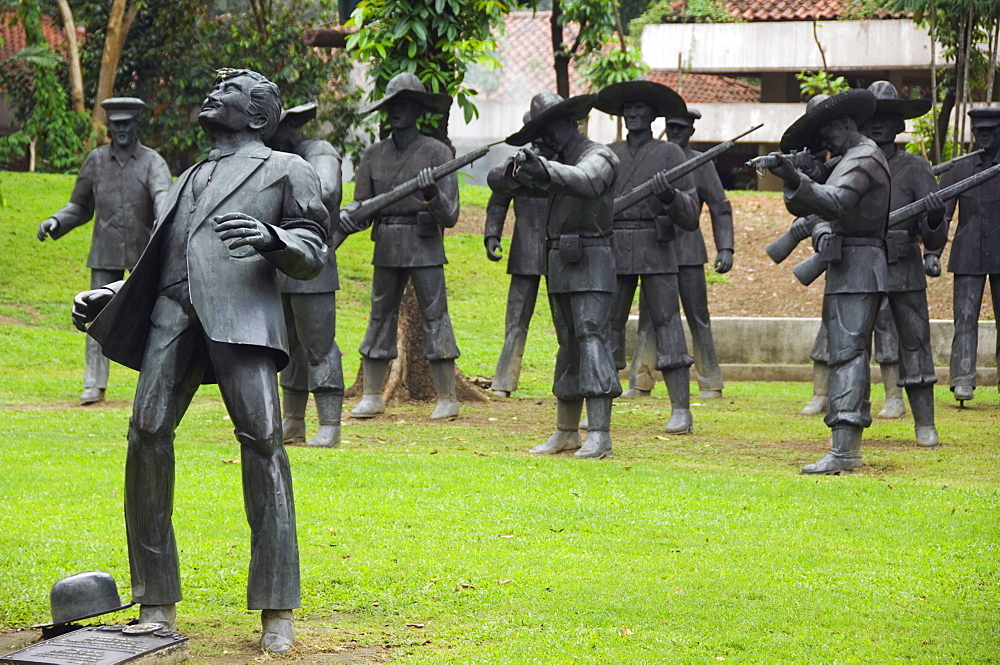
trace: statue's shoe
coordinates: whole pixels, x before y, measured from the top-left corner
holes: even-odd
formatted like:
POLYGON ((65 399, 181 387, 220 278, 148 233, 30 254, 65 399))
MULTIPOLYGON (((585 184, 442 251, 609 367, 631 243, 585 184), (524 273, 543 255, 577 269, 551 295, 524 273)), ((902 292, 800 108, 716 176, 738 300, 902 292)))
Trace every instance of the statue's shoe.
POLYGON ((80 399, 80 405, 87 405, 105 402, 105 389, 101 389, 94 387, 87 387, 82 391, 80 399))
POLYGON ((622 393, 621 398, 626 399, 632 399, 650 397, 652 391, 635 388, 629 388, 622 393))
POLYGON ((820 460, 801 469, 801 474, 838 475, 851 472, 862 466, 861 457, 853 458, 839 457, 832 454, 827 454, 820 460))
POLYGON ((916 426, 915 430, 916 436, 916 441, 919 447, 930 448, 938 447, 940 444, 938 433, 934 425, 925 425, 921 426, 916 426))
POLYGON ((140 604, 139 624, 150 623, 155 623, 160 625, 163 629, 171 631, 176 631, 176 604, 158 605, 140 604))
POLYGON ((554 454, 565 451, 575 450, 581 448, 581 443, 580 436, 578 431, 573 431, 557 430, 546 442, 532 448, 528 452, 532 454, 554 454))
POLYGON ((282 440, 283 444, 294 444, 304 442, 306 433, 305 422, 303 418, 295 418, 287 417, 282 420, 282 440))
POLYGON ((828 404, 828 397, 824 395, 815 395, 815 393, 809 403, 800 411, 800 415, 818 415, 826 412, 828 404))
POLYGON ((610 433, 606 431, 590 430, 583 445, 573 456, 577 458, 600 459, 612 457, 613 454, 610 433))
POLYGON ((877 417, 889 419, 895 419, 902 418, 906 413, 905 405, 902 397, 888 397, 882 408, 877 417))
POLYGON ((331 448, 338 447, 340 443, 340 439, 341 425, 320 425, 315 435, 306 442, 307 446, 312 447, 331 448))
POLYGON ((446 398, 438 400, 432 413, 429 418, 433 420, 453 419, 457 417, 459 413, 459 404, 457 400, 453 398, 446 398))
POLYGON ((690 409, 676 408, 672 410, 671 416, 666 426, 665 431, 669 434, 689 434, 693 432, 693 418, 690 409))
POLYGON ((261 639, 260 646, 263 651, 278 654, 285 654, 290 650, 294 640, 293 616, 291 610, 263 610, 261 616, 263 634, 261 639))
POLYGON ((385 401, 381 394, 364 394, 361 400, 358 404, 350 413, 351 417, 358 418, 372 418, 385 412, 385 401))
POLYGON ((704 389, 706 390, 701 390, 697 397, 699 399, 705 400, 714 399, 720 399, 722 396, 722 390, 704 389))

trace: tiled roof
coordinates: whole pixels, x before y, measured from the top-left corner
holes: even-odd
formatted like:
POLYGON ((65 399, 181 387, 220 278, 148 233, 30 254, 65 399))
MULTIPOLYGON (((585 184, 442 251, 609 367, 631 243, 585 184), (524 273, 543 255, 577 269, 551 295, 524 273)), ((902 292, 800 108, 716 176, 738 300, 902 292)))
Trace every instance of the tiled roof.
MULTIPOLYGON (((725 0, 724 7, 735 19, 745 21, 826 20, 849 17, 854 10, 851 0, 725 0)), ((662 21, 685 21, 686 0, 675 0, 664 13, 662 21)), ((871 18, 898 18, 904 15, 883 10, 876 10, 867 16, 871 18)))
MULTIPOLYGON (((14 12, 0 15, 0 61, 7 59, 22 50, 26 47, 26 35, 24 29, 17 21, 14 12)), ((41 25, 44 35, 53 50, 60 52, 64 38, 62 28, 56 24, 55 20, 49 16, 41 16, 41 25)))
POLYGON ((714 103, 756 103, 760 101, 760 87, 730 77, 713 75, 655 71, 651 71, 645 76, 652 80, 666 85, 678 92, 687 103, 695 104, 714 103))
MULTIPOLYGON (((501 38, 497 58, 502 64, 489 85, 480 84, 475 86, 481 90, 479 98, 485 100, 525 99, 545 89, 554 90, 556 86, 552 51, 550 17, 552 12, 545 11, 531 12, 511 12, 507 17, 505 33, 501 38)), ((679 82, 675 72, 652 72, 649 77, 677 89, 687 101, 694 103, 733 102, 759 102, 759 88, 728 77, 698 74, 683 74, 679 82)), ((571 95, 584 94, 588 89, 587 83, 571 63, 569 69, 571 95)), ((578 31, 574 23, 564 27, 564 38, 568 41, 573 39, 578 31)), ((482 78, 489 80, 491 75, 487 74, 482 78)))

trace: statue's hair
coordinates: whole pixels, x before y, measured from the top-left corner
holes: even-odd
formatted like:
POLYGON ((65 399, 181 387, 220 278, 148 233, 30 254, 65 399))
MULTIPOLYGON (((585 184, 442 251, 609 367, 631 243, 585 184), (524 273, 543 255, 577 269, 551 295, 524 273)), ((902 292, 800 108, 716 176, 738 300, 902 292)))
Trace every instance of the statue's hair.
POLYGON ((260 130, 262 139, 266 141, 273 135, 278 126, 282 110, 282 106, 278 87, 264 76, 256 71, 245 69, 234 69, 224 68, 218 70, 215 83, 243 76, 247 77, 256 82, 250 91, 250 101, 246 111, 251 115, 263 115, 266 119, 266 126, 260 130))

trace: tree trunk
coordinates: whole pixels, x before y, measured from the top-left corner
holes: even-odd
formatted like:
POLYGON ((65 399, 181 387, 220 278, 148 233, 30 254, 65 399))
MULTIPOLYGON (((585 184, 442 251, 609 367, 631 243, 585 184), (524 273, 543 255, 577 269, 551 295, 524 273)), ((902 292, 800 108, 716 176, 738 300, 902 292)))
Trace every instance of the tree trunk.
POLYGON ((556 92, 567 99, 570 95, 569 76, 569 66, 571 57, 564 42, 563 30, 561 22, 560 0, 553 0, 551 17, 550 19, 556 81, 556 92))
POLYGON ((138 9, 136 4, 128 5, 128 0, 114 0, 107 25, 106 38, 102 56, 97 88, 92 115, 92 126, 95 132, 100 132, 102 127, 106 122, 106 115, 100 104, 103 100, 112 96, 118 66, 127 35, 138 9))
MULTIPOLYGON (((412 285, 408 282, 401 302, 397 328, 397 358, 391 361, 383 393, 386 404, 397 404, 407 401, 435 401, 437 397, 431 374, 430 364, 422 355, 424 339, 420 311, 412 285)), ((483 390, 460 371, 456 365, 456 395, 459 402, 489 401, 483 390)), ((362 373, 360 368, 353 385, 345 391, 345 397, 350 398, 356 397, 362 393, 363 385, 362 373)))
POLYGON ((71 91, 74 111, 78 113, 86 112, 84 97, 82 74, 75 22, 68 0, 57 0, 63 23, 67 46, 70 77, 71 91))
POLYGON ((937 118, 937 123, 935 135, 935 143, 940 156, 938 160, 944 160, 945 155, 944 150, 947 139, 947 132, 950 118, 955 105, 956 98, 954 89, 949 85, 944 99, 941 104, 941 108, 940 113, 937 118))

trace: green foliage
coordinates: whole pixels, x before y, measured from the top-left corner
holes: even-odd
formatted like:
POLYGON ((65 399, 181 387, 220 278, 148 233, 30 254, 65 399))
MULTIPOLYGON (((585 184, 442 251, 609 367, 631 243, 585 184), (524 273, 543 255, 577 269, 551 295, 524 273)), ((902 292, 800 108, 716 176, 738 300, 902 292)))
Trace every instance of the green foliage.
MULTIPOLYGON (((932 160, 931 147, 933 143, 936 129, 934 124, 933 111, 928 111, 927 113, 913 120, 912 140, 906 144, 906 150, 911 153, 920 155, 926 159, 932 160)), ((941 151, 941 161, 947 161, 956 156, 955 145, 951 139, 945 141, 941 151)), ((949 127, 947 136, 952 134, 952 128, 949 127)))
POLYGON ((36 168, 41 171, 64 172, 78 168, 86 149, 83 139, 89 137, 89 124, 86 115, 73 112, 66 93, 56 71, 58 65, 62 63, 62 58, 52 53, 40 26, 41 9, 37 0, 24 0, 18 4, 17 17, 26 34, 27 47, 0 64, 0 85, 13 99, 20 128, 9 136, 0 138, 0 163, 22 159, 33 143, 36 156, 36 168))
MULTIPOLYGON (((350 159, 363 150, 363 136, 354 131, 354 110, 362 92, 350 79, 351 62, 343 52, 322 52, 303 43, 304 29, 333 22, 334 9, 326 3, 317 4, 311 0, 290 0, 279 2, 249 2, 232 13, 216 14, 211 4, 196 0, 143 0, 124 49, 115 84, 115 95, 131 94, 144 99, 149 106, 143 120, 142 139, 165 157, 175 173, 194 162, 207 147, 207 139, 197 125, 196 114, 214 78, 214 71, 221 67, 257 69, 278 85, 286 108, 312 100, 319 100, 319 117, 304 130, 322 135, 350 159)), ((81 55, 89 103, 93 103, 110 4, 101 0, 88 0, 74 3, 77 20, 90 28, 81 55)))
POLYGON ((688 0, 678 8, 676 0, 655 0, 641 15, 629 22, 629 33, 638 39, 646 26, 651 24, 683 22, 716 23, 723 23, 740 22, 726 8, 724 0, 688 0))
POLYGON ((570 58, 583 76, 590 84, 592 89, 597 90, 609 84, 630 80, 645 73, 650 68, 643 62, 640 51, 629 44, 624 51, 620 47, 620 37, 616 38, 616 22, 613 3, 602 0, 560 0, 560 24, 574 23, 579 26, 579 31, 572 44, 563 43, 555 57, 570 58))
POLYGON ((593 89, 598 90, 608 85, 631 80, 646 73, 650 69, 644 62, 638 49, 629 46, 625 52, 617 48, 604 55, 595 56, 583 68, 581 73, 591 84, 593 89))
POLYGON ((372 99, 382 98, 389 79, 403 71, 416 74, 429 90, 454 96, 468 123, 479 114, 473 101, 476 91, 463 84, 470 65, 479 65, 489 69, 500 65, 494 56, 497 46, 494 29, 502 26, 505 15, 520 5, 513 0, 362 0, 347 24, 359 26, 359 32, 348 38, 348 49, 356 59, 369 65, 368 73, 374 84, 372 99))
POLYGON ((809 72, 805 71, 795 74, 800 83, 800 91, 803 99, 807 100, 819 94, 833 95, 851 89, 845 78, 841 76, 833 77, 826 71, 821 70, 817 72, 809 72))

